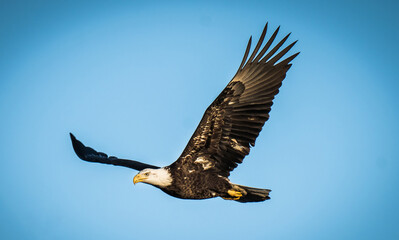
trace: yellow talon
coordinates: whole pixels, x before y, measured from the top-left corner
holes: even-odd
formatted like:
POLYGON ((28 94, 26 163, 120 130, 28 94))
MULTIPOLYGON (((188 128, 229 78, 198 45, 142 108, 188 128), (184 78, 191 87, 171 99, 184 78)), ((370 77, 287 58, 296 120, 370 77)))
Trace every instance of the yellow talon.
POLYGON ((238 191, 232 190, 228 190, 227 193, 233 198, 228 198, 222 197, 226 200, 236 200, 240 199, 241 196, 242 198, 242 193, 238 191))
POLYGON ((230 196, 235 197, 241 197, 242 195, 242 193, 238 191, 232 190, 228 190, 228 192, 227 192, 230 196))

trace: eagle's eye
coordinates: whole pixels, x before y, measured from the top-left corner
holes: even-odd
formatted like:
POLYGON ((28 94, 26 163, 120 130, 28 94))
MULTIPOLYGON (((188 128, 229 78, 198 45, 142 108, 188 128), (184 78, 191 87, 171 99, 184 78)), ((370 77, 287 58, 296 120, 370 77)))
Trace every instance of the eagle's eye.
POLYGON ((147 172, 143 174, 146 176, 149 176, 149 172, 147 172))

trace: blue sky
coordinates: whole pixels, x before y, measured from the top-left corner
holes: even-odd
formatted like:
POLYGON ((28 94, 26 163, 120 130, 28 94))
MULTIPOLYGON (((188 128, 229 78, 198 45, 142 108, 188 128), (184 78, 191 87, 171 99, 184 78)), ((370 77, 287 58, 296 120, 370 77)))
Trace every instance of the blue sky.
POLYGON ((397 63, 399 33, 398 4, 394 1, 226 1, 212 2, 76 1, 1 1, 0 6, 0 140, 1 157, 0 180, 0 235, 2 239, 223 239, 231 238, 270 239, 398 239, 399 157, 398 93, 399 88, 397 63), (255 204, 244 204, 218 199, 195 201, 175 199, 148 185, 140 184, 133 186, 132 179, 136 172, 130 169, 84 162, 79 160, 72 151, 68 133, 72 132, 86 144, 109 154, 164 166, 177 159, 208 106, 230 80, 240 63, 249 37, 257 39, 267 21, 272 29, 281 24, 280 37, 292 31, 290 41, 300 40, 291 52, 301 51, 290 70, 272 109, 271 115, 249 156, 230 176, 233 182, 245 185, 272 189, 271 200, 255 204))

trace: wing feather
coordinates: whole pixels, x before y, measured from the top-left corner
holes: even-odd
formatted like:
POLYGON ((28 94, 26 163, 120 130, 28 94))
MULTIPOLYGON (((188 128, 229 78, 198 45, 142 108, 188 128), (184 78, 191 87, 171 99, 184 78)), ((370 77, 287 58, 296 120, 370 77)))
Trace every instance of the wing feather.
POLYGON ((280 27, 277 28, 259 53, 258 53, 265 38, 268 24, 266 24, 257 44, 248 59, 252 38, 250 38, 242 61, 236 74, 226 87, 207 109, 204 114, 198 126, 180 157, 174 164, 181 166, 193 164, 197 157, 204 156, 213 161, 213 171, 218 171, 221 175, 226 176, 250 153, 250 147, 255 145, 255 142, 264 124, 268 119, 274 97, 278 93, 287 72, 291 66, 290 62, 300 53, 296 53, 281 61, 279 60, 283 57, 290 51, 297 41, 280 50, 290 35, 289 33, 268 52, 279 31, 280 27))
POLYGON ((117 166, 122 166, 134 169, 140 171, 147 168, 151 168, 155 169, 159 168, 159 167, 143 163, 136 161, 124 159, 120 159, 116 157, 112 156, 108 157, 108 155, 102 152, 98 152, 92 148, 85 146, 83 143, 76 139, 74 135, 70 133, 72 144, 75 152, 79 158, 85 161, 116 165, 117 166))

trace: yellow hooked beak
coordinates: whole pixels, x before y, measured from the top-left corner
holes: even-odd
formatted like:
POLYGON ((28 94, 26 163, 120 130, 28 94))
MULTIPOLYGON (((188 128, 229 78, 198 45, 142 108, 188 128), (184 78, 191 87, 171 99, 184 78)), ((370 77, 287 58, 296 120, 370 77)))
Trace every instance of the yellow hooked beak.
POLYGON ((141 182, 146 179, 146 178, 139 174, 137 174, 133 179, 133 183, 135 184, 139 182, 141 182))

